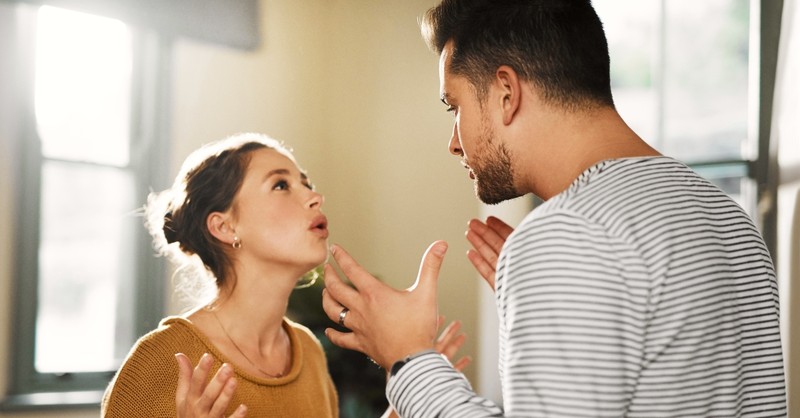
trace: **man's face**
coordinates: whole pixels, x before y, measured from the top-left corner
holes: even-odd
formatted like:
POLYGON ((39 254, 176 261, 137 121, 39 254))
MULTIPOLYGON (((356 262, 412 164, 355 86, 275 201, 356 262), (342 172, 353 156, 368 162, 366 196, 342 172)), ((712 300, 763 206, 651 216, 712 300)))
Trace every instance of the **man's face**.
POLYGON ((453 74, 449 71, 452 54, 452 41, 446 44, 441 54, 439 67, 441 99, 448 108, 448 112, 452 112, 455 120, 452 136, 449 143, 449 149, 452 154, 460 157, 462 163, 469 171, 470 178, 474 180, 475 191, 480 200, 488 204, 494 204, 522 195, 515 190, 511 156, 505 145, 495 134, 490 109, 479 101, 474 88, 465 77, 453 74))

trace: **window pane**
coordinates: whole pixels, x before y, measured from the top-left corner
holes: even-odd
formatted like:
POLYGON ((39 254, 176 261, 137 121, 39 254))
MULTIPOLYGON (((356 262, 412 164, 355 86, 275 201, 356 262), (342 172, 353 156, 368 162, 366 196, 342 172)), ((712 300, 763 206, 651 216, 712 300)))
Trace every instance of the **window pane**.
POLYGON ((115 20, 44 6, 38 14, 35 96, 37 122, 44 157, 126 166, 129 159, 129 136, 131 60, 131 37, 126 25, 115 20))
POLYGON ((659 26, 660 0, 594 0, 593 4, 604 25, 611 58, 611 81, 615 104, 619 112, 630 126, 645 140, 658 148, 660 135, 658 75, 660 33, 659 26))
MULTIPOLYGON (((621 115, 640 136, 663 153, 688 163, 745 160, 757 157, 749 149, 750 96, 758 93, 750 89, 750 0, 706 0, 699 2, 688 0, 594 0, 593 4, 604 24, 609 46, 612 86, 616 106, 621 115)), ((755 218, 756 211, 755 182, 749 178, 746 163, 736 164, 694 166, 699 173, 718 185, 755 218)))
POLYGON ((638 134, 662 152, 687 162, 750 158, 746 151, 748 143, 749 71, 750 2, 746 0, 642 0, 633 2, 626 0, 594 0, 594 4, 606 30, 611 58, 612 87, 619 112, 638 134))
POLYGON ((39 297, 37 321, 35 367, 39 372, 57 373, 114 370, 120 363, 121 358, 133 343, 133 332, 129 327, 116 324, 132 324, 132 277, 134 273, 132 241, 138 218, 134 216, 133 179, 129 172, 114 168, 51 161, 44 164, 42 173, 41 240, 39 255, 39 297))
POLYGON ((664 152, 688 162, 718 159, 738 159, 743 157, 743 147, 747 142, 748 128, 749 2, 745 0, 670 0, 665 3, 665 38, 666 58, 664 69, 664 152))
POLYGON ((135 265, 133 261, 134 229, 139 223, 132 214, 136 206, 134 172, 128 168, 130 150, 129 135, 132 46, 129 30, 119 21, 44 6, 39 9, 37 28, 36 76, 35 83, 37 126, 41 140, 42 158, 38 267, 39 271, 36 332, 35 367, 40 373, 60 373, 106 371, 115 369, 134 341, 133 316, 135 265))

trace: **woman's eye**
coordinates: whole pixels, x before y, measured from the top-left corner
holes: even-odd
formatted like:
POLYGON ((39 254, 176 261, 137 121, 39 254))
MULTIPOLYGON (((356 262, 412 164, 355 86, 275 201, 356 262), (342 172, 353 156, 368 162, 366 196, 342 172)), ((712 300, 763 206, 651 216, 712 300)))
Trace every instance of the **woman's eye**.
POLYGON ((273 190, 285 190, 289 189, 289 185, 287 181, 283 180, 279 180, 278 183, 277 181, 273 187, 273 190))

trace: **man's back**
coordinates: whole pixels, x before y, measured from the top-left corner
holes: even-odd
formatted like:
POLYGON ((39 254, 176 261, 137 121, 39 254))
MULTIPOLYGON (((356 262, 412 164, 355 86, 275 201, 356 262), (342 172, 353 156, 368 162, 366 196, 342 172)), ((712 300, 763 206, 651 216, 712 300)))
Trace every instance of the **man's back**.
POLYGON ((785 416, 786 410, 775 275, 766 247, 752 222, 730 198, 679 162, 665 157, 607 160, 587 170, 568 189, 532 212, 509 238, 500 257, 496 287, 501 328, 501 362, 506 414, 524 416, 551 415, 666 416, 785 416))

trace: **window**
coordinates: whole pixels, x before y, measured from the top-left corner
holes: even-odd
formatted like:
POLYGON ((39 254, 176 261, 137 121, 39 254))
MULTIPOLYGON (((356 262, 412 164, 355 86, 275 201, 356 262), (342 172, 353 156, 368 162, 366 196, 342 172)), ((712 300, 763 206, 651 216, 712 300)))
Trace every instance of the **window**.
POLYGON ((104 389, 137 338, 155 326, 162 315, 163 266, 155 257, 137 209, 142 206, 150 188, 166 185, 165 141, 156 141, 159 123, 160 95, 153 94, 164 70, 158 54, 163 46, 119 21, 52 7, 18 6, 30 10, 34 43, 32 88, 34 99, 31 122, 21 147, 23 154, 19 207, 19 243, 16 274, 14 357, 10 393, 3 403, 4 409, 58 404, 97 405, 104 389))
POLYGON ((780 18, 780 5, 773 9, 766 8, 757 0, 710 0, 699 2, 688 0, 645 0, 634 2, 615 0, 594 0, 593 4, 604 24, 610 49, 612 88, 618 110, 635 131, 658 150, 687 163, 734 198, 756 221, 771 248, 773 232, 769 230, 769 218, 774 211, 766 205, 758 206, 759 198, 770 194, 767 175, 770 110, 776 53, 770 49, 762 49, 762 39, 769 39, 769 31, 775 31, 780 18), (761 25, 762 15, 771 23, 767 26, 761 25))

